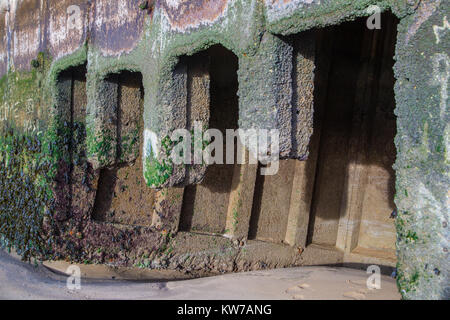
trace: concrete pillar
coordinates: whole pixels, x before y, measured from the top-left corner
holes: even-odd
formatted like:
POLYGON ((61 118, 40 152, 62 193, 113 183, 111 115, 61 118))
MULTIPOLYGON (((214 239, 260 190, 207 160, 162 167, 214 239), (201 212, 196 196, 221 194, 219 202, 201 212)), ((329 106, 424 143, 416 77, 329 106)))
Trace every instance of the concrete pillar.
POLYGON ((94 169, 98 169, 104 167, 113 165, 116 161, 117 141, 117 122, 118 92, 119 88, 117 75, 112 75, 106 79, 101 79, 92 75, 92 79, 88 80, 88 102, 86 119, 87 141, 88 159, 92 164, 94 169))
POLYGON ((308 168, 307 162, 303 162, 297 161, 295 164, 295 170, 289 209, 288 222, 286 233, 285 242, 286 243, 292 246, 299 246, 305 249, 307 239, 310 214, 314 183, 313 184, 315 171, 308 168))
POLYGON ((258 164, 243 164, 241 165, 235 165, 231 191, 230 193, 229 204, 227 212, 226 227, 226 235, 234 239, 247 240, 249 231, 250 218, 252 213, 253 199, 255 187, 256 177, 258 173, 258 164))
POLYGON ((159 188, 180 184, 184 181, 186 174, 186 170, 184 166, 178 166, 166 165, 165 160, 168 164, 169 157, 161 147, 161 141, 171 135, 174 129, 182 128, 186 128, 187 124, 187 68, 186 64, 178 63, 178 58, 171 62, 174 68, 170 71, 160 72, 157 87, 154 92, 154 96, 149 98, 145 105, 145 123, 143 155, 144 169, 144 176, 148 185, 152 187, 159 188), (157 170, 157 163, 163 166, 157 170))
MULTIPOLYGON (((203 54, 199 54, 192 57, 181 57, 167 79, 161 79, 158 91, 154 123, 158 123, 158 127, 154 127, 155 138, 160 140, 152 142, 148 139, 144 141, 145 158, 150 158, 149 150, 155 153, 150 161, 169 161, 170 150, 162 150, 162 145, 159 146, 159 150, 155 150, 154 144, 160 144, 163 139, 170 138, 174 130, 179 129, 186 129, 191 130, 192 140, 193 137, 194 122, 200 123, 201 129, 207 129, 210 116, 210 92, 209 60, 207 56, 203 54)), ((207 168, 202 164, 194 165, 187 165, 173 165, 170 177, 161 181, 159 185, 155 185, 155 187, 167 187, 177 185, 188 185, 201 181, 207 168)), ((162 173, 155 172, 151 175, 157 175, 162 173)))
POLYGON ((184 188, 166 188, 168 189, 163 189, 156 192, 155 193, 154 207, 152 219, 152 227, 153 227, 159 230, 165 229, 166 231, 170 231, 176 233, 178 230, 183 201, 184 188))
MULTIPOLYGON (((292 153, 297 157, 304 157, 309 154, 307 161, 296 161, 294 177, 292 188, 285 242, 292 246, 306 247, 308 229, 312 198, 314 189, 314 184, 320 137, 320 126, 314 126, 315 134, 311 137, 313 129, 313 123, 315 79, 315 50, 316 44, 315 33, 311 32, 305 32, 295 38, 294 47, 293 98, 293 140, 294 146, 292 153)), ((321 113, 317 111, 315 117, 321 117, 321 113)))
POLYGON ((244 129, 256 128, 263 129, 278 129, 280 132, 280 153, 281 157, 288 157, 292 149, 292 108, 291 104, 292 94, 292 62, 293 49, 291 45, 274 35, 267 33, 263 35, 258 53, 251 56, 245 56, 240 58, 238 75, 239 79, 239 128, 244 129))

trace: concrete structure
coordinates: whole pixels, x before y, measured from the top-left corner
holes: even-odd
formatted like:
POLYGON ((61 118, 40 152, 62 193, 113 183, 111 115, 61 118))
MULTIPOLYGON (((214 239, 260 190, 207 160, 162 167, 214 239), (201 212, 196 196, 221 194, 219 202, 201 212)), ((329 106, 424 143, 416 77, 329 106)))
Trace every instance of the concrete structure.
POLYGON ((366 271, 338 267, 316 266, 254 271, 195 279, 172 270, 157 270, 129 268, 113 268, 103 265, 80 265, 81 281, 81 290, 68 290, 67 285, 68 277, 64 274, 69 266, 73 267, 72 263, 62 261, 45 263, 37 266, 21 262, 19 259, 0 250, 0 299, 16 299, 39 300, 45 299, 84 300, 102 299, 164 300, 200 300, 365 300, 399 300, 401 297, 397 289, 395 280, 386 275, 380 277, 381 289, 367 289, 367 275, 366 271), (171 280, 177 277, 177 281, 171 280))
POLYGON ((134 265, 158 269, 176 269, 192 275, 314 264, 363 263, 398 267, 398 286, 404 298, 448 298, 448 180, 448 30, 448 0, 368 0, 296 0, 286 1, 218 0, 157 1, 13 0, 1 2, 0 89, 0 232, 2 245, 13 247, 23 256, 125 266, 134 265), (174 165, 168 156, 176 143, 168 138, 176 128, 192 129, 196 120, 206 128, 230 129, 243 128, 279 129, 281 168, 276 176, 260 176, 261 165, 174 165), (378 9, 381 13, 381 29, 369 29, 367 24, 376 26, 378 9))

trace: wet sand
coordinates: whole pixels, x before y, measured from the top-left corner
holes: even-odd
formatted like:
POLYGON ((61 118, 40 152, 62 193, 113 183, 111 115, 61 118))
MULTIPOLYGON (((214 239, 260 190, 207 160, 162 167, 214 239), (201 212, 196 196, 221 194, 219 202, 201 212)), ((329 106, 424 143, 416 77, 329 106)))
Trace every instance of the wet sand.
POLYGON ((67 276, 61 272, 70 264, 60 262, 34 265, 22 262, 16 257, 0 251, 0 299, 147 299, 151 300, 164 299, 189 300, 196 299, 231 299, 308 300, 322 299, 339 300, 378 300, 382 299, 395 300, 400 299, 394 279, 381 275, 381 289, 368 289, 366 283, 368 276, 365 271, 339 267, 303 267, 222 275, 206 278, 176 281, 163 280, 178 276, 174 273, 162 272, 154 272, 136 269, 114 269, 110 267, 90 265, 81 265, 81 290, 70 291, 66 286, 67 276))

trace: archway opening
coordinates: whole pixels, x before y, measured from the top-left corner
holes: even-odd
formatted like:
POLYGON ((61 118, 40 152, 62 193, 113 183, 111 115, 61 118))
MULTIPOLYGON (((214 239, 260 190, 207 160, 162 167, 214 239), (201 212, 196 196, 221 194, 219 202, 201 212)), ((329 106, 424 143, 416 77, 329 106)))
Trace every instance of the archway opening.
POLYGON ((109 97, 115 100, 113 109, 115 122, 113 126, 116 131, 114 136, 115 160, 112 166, 101 169, 99 177, 96 198, 92 216, 95 220, 117 224, 151 226, 152 224, 154 197, 155 192, 148 187, 144 181, 141 157, 141 153, 143 141, 143 114, 144 92, 141 73, 135 72, 123 71, 119 73, 107 76, 104 81, 108 82, 108 85, 114 87, 115 97, 109 97))
POLYGON ((95 193, 93 189, 95 174, 87 159, 85 146, 86 132, 86 107, 87 103, 86 80, 86 75, 87 71, 86 64, 72 67, 63 71, 58 75, 57 84, 57 117, 61 127, 62 125, 60 134, 64 136, 64 158, 69 160, 60 162, 56 182, 58 186, 56 189, 56 205, 57 219, 62 221, 74 216, 82 217, 86 213, 91 211, 93 202, 88 199, 92 199, 95 193))
POLYGON ((311 245, 326 248, 340 248, 344 253, 381 258, 392 266, 395 262, 395 226, 391 215, 394 211, 395 173, 392 167, 396 156, 394 141, 396 127, 393 68, 398 19, 390 13, 383 13, 381 30, 368 30, 365 18, 331 27, 313 30, 286 38, 294 47, 294 63, 293 80, 294 102, 297 82, 303 75, 298 72, 295 59, 300 52, 307 60, 309 55, 304 52, 306 38, 313 39, 315 46, 313 60, 315 64, 314 79, 314 133, 311 140, 308 161, 287 160, 281 161, 278 175, 271 177, 257 177, 249 235, 249 239, 294 245, 305 247, 311 245))
MULTIPOLYGON (((238 79, 237 75, 238 65, 238 58, 230 51, 219 45, 215 45, 207 50, 191 57, 186 57, 180 62, 186 64, 188 77, 188 116, 188 126, 192 125, 192 120, 193 108, 198 104, 196 100, 196 83, 204 76, 209 77, 210 84, 209 93, 209 128, 218 129, 222 132, 225 141, 226 129, 237 129, 239 112, 237 91, 238 87, 238 79)), ((235 169, 236 165, 230 164, 216 164, 208 166, 203 181, 197 185, 190 185, 185 189, 180 222, 180 231, 187 231, 214 234, 224 234, 226 227, 226 222, 230 199, 230 193, 233 187, 233 177, 236 173, 235 169)), ((223 155, 225 155, 225 142, 223 155)))

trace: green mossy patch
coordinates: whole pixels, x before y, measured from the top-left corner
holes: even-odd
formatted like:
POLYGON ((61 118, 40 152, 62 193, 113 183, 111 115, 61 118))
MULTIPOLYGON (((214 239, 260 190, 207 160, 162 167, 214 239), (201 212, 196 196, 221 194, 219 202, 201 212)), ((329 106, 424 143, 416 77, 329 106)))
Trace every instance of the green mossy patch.
POLYGON ((36 134, 46 127, 49 120, 49 111, 48 107, 49 96, 48 91, 44 90, 45 86, 45 78, 50 68, 51 62, 51 58, 45 53, 41 52, 35 60, 38 61, 38 66, 34 68, 29 72, 11 71, 0 79, 0 128, 12 127, 23 133, 36 134))
POLYGON ((0 233, 3 246, 9 249, 13 248, 26 260, 36 257, 44 258, 49 256, 53 243, 53 216, 55 209, 55 200, 53 191, 54 179, 57 173, 59 161, 64 157, 60 147, 63 143, 64 133, 56 125, 50 127, 45 134, 32 135, 20 133, 12 129, 3 129, 0 138, 0 233))
POLYGON ((332 0, 320 2, 306 6, 299 5, 297 9, 288 14, 282 13, 278 14, 272 13, 272 18, 270 13, 266 12, 268 22, 267 27, 270 32, 277 34, 287 35, 301 32, 312 28, 323 27, 331 25, 335 25, 346 21, 350 21, 360 17, 369 15, 367 9, 372 5, 377 5, 382 11, 391 10, 396 16, 401 17, 410 14, 414 11, 414 5, 402 0, 332 0))
POLYGON ((120 150, 121 150, 120 157, 120 162, 125 162, 130 158, 134 158, 134 159, 138 158, 139 152, 139 143, 141 128, 138 126, 136 129, 132 130, 133 131, 129 134, 121 137, 121 141, 120 150))
POLYGON ((87 151, 90 157, 97 157, 100 167, 111 165, 111 159, 114 159, 115 147, 114 149, 115 137, 111 131, 111 130, 104 128, 102 129, 100 134, 96 134, 92 128, 89 125, 86 130, 87 130, 87 140, 86 138, 87 151))
MULTIPOLYGON (((73 55, 52 64, 52 58, 42 51, 33 61, 31 72, 20 72, 11 70, 0 79, 0 241, 2 247, 15 250, 25 261, 34 258, 47 259, 52 257, 55 243, 57 229, 54 218, 56 213, 56 178, 62 163, 70 164, 70 146, 78 148, 78 140, 83 140, 84 125, 80 123, 70 124, 62 120, 56 107, 58 98, 56 87, 59 73, 72 65, 79 65, 86 58, 85 47, 73 55)), ((78 152, 73 152, 75 161, 82 161, 78 152)))
POLYGON ((154 156, 152 152, 150 157, 145 158, 144 169, 144 177, 146 182, 149 187, 158 188, 162 187, 165 182, 169 179, 173 172, 173 164, 171 160, 164 159, 159 162, 154 156))

